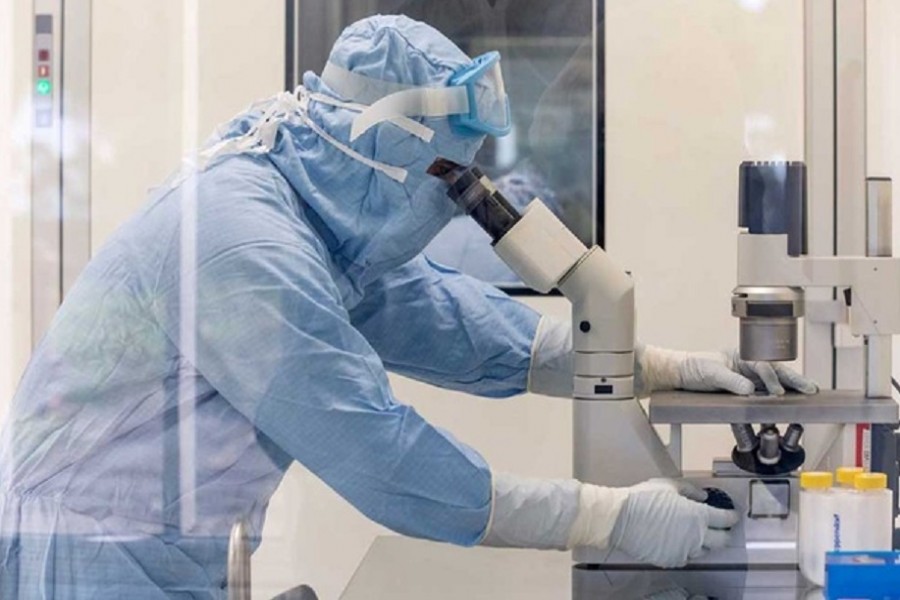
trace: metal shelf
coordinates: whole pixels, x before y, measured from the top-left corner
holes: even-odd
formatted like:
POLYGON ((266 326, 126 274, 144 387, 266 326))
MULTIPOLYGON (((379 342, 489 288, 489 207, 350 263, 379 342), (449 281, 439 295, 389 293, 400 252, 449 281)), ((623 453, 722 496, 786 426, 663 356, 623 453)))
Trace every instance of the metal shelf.
POLYGON ((859 391, 829 391, 810 396, 792 393, 782 397, 764 396, 742 397, 724 393, 666 392, 655 394, 650 400, 649 416, 653 424, 710 424, 755 423, 847 424, 862 423, 877 423, 896 424, 900 418, 897 402, 890 398, 878 399, 868 399, 859 391))

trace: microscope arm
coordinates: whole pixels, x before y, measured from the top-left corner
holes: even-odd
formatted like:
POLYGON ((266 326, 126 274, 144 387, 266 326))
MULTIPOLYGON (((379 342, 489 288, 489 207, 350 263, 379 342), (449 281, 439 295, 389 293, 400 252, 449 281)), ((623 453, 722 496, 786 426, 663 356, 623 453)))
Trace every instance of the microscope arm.
POLYGON ((495 251, 529 286, 545 292, 557 287, 572 304, 574 365, 573 451, 574 475, 580 480, 623 486, 632 485, 653 477, 680 477, 682 472, 634 396, 634 286, 632 278, 602 249, 596 246, 588 249, 536 198, 527 208, 521 218, 495 245, 495 251), (629 457, 628 461, 617 460, 623 453, 629 457))
POLYGON ((449 197, 482 227, 492 239, 496 253, 530 287, 544 294, 557 287, 572 304, 574 364, 574 400, 573 415, 574 437, 574 475, 579 480, 615 486, 629 486, 654 477, 679 477, 681 472, 634 395, 634 287, 632 278, 599 247, 588 248, 537 198, 520 215, 477 167, 465 168, 445 162, 436 166, 432 173, 450 182, 449 197), (629 461, 616 459, 628 455, 629 461))
POLYGON ((738 248, 738 286, 771 286, 851 288, 852 292, 850 307, 850 326, 853 334, 882 336, 900 333, 900 259, 887 257, 789 257, 787 250, 787 235, 760 235, 740 234, 738 248))
POLYGON ((557 287, 572 304, 575 395, 577 399, 627 399, 633 397, 634 343, 634 287, 632 278, 615 263, 604 250, 598 247, 587 248, 538 198, 526 208, 519 221, 494 245, 498 256, 531 287, 544 293, 557 287))

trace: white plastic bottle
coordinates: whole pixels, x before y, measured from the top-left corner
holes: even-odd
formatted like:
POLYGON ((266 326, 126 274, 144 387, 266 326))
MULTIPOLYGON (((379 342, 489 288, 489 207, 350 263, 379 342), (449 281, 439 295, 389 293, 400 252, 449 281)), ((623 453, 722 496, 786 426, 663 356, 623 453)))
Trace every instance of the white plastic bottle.
POLYGON ((887 476, 882 473, 860 473, 854 477, 854 501, 851 509, 847 515, 851 522, 847 524, 848 538, 843 550, 856 551, 892 551, 893 523, 893 492, 887 488, 887 476))
POLYGON ((833 490, 833 504, 834 510, 831 516, 832 524, 832 543, 835 550, 849 551, 859 549, 859 542, 857 538, 859 529, 856 525, 855 515, 857 508, 857 493, 854 486, 855 477, 865 471, 860 467, 841 467, 835 470, 836 486, 833 490))
POLYGON ((801 572, 808 581, 820 586, 825 584, 825 554, 833 549, 833 532, 832 528, 833 498, 832 486, 834 477, 831 472, 802 472, 801 479, 798 549, 798 561, 801 572))

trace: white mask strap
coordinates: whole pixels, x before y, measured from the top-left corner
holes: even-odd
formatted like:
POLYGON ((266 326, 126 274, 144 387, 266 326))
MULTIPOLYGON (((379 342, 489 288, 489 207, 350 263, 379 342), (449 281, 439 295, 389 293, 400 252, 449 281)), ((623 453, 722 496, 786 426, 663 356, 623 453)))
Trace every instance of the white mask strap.
MULTIPOLYGON (((312 119, 308 118, 304 105, 304 109, 301 113, 305 124, 313 130, 318 136, 349 157, 372 169, 382 173, 401 184, 405 183, 409 173, 404 169, 373 160, 366 157, 340 142, 315 123, 312 119)), ((300 88, 301 100, 301 104, 304 104, 304 100, 308 97, 305 90, 300 88)))
MULTIPOLYGON (((245 134, 241 136, 226 138, 198 153, 198 166, 202 171, 214 160, 222 156, 244 153, 262 153, 269 152, 274 146, 278 127, 296 106, 296 100, 291 94, 281 93, 273 100, 258 122, 245 134)), ((256 107, 263 103, 255 103, 251 108, 256 107)))
POLYGON ((273 150, 279 126, 283 123, 297 117, 325 141, 349 157, 401 184, 405 183, 409 173, 404 169, 369 159, 340 142, 315 123, 308 115, 308 102, 313 96, 301 86, 297 90, 296 94, 282 93, 275 99, 256 124, 244 135, 223 140, 200 153, 200 170, 204 169, 213 161, 223 156, 244 153, 263 154, 273 150))
MULTIPOLYGON (((436 132, 415 120, 401 116, 390 119, 393 124, 427 143, 431 142, 436 132)), ((352 102, 344 102, 323 94, 315 93, 309 93, 310 99, 316 102, 356 112, 361 113, 369 108, 365 105, 352 102)))
POLYGON ((447 117, 451 115, 468 113, 470 108, 466 87, 446 87, 444 88, 420 88, 404 90, 383 98, 361 113, 354 121, 351 130, 350 139, 351 143, 371 128, 380 123, 393 120, 399 117, 419 116, 428 117, 447 117))

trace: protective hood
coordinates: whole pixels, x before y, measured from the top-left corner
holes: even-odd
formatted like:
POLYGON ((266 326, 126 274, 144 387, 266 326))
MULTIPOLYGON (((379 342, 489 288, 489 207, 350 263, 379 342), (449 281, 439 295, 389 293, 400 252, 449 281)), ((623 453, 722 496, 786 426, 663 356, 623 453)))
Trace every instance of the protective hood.
MULTIPOLYGON (((454 133, 447 118, 416 118, 435 133, 429 143, 391 122, 381 123, 350 143, 351 124, 358 113, 314 98, 319 95, 350 103, 372 103, 379 94, 378 86, 356 93, 367 97, 342 97, 315 73, 305 73, 302 86, 309 100, 305 110, 308 121, 290 119, 284 122, 269 157, 303 200, 307 218, 324 239, 337 267, 358 291, 388 271, 404 263, 420 253, 450 219, 455 208, 445 195, 447 185, 425 173, 434 160, 441 156, 465 165, 471 164, 485 137, 464 137, 454 133), (351 156, 326 139, 328 135, 366 159, 407 170, 403 183, 351 156)), ((335 44, 328 62, 374 82, 408 86, 446 86, 452 75, 473 62, 455 44, 431 27, 402 16, 374 16, 347 27, 335 44)))

